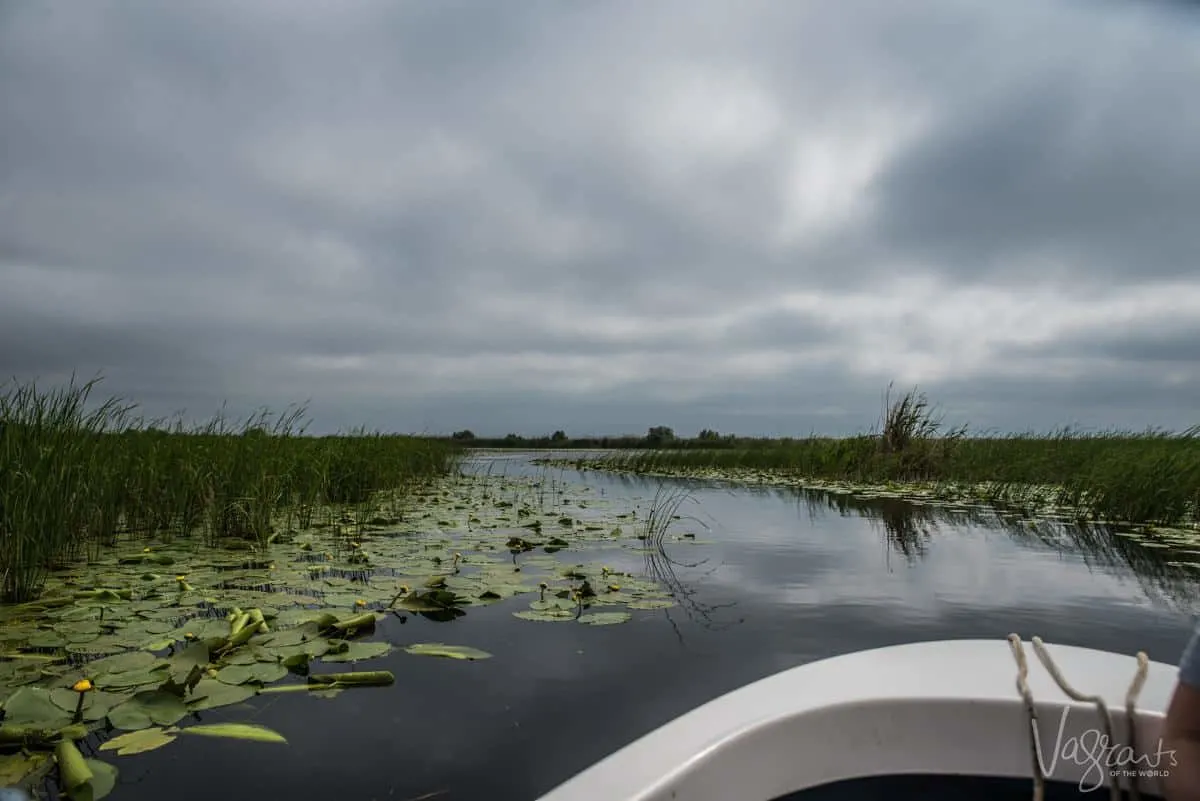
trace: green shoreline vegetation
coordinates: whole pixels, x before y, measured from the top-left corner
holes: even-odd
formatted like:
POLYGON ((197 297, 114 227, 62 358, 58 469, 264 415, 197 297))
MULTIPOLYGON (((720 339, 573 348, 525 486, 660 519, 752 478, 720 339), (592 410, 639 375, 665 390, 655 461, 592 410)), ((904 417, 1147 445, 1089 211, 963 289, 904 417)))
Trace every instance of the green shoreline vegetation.
POLYGON ((914 389, 893 401, 887 397, 881 424, 873 433, 843 438, 822 437, 776 440, 740 440, 711 433, 692 441, 649 436, 651 444, 602 457, 555 458, 552 463, 579 468, 685 478, 712 479, 839 490, 854 488, 863 492, 916 498, 969 499, 1025 508, 1033 512, 1068 513, 1080 519, 1166 526, 1197 526, 1200 521, 1200 425, 1180 433, 1155 431, 1078 434, 1065 430, 1044 435, 968 436, 965 427, 946 430, 926 396, 914 389))
POLYGON ((48 780, 70 799, 96 801, 114 790, 120 758, 162 747, 185 735, 235 738, 256 743, 287 743, 285 735, 251 723, 201 720, 212 710, 235 712, 259 694, 298 692, 326 699, 352 688, 388 686, 397 680, 389 670, 342 670, 401 650, 411 657, 479 661, 492 655, 464 644, 389 641, 376 627, 387 616, 446 622, 479 607, 526 597, 511 617, 541 623, 605 626, 627 622, 637 613, 677 605, 662 581, 580 560, 588 551, 630 549, 641 555, 660 549, 675 518, 670 495, 630 509, 553 480, 462 473, 462 445, 423 437, 358 432, 330 437, 304 436, 300 408, 279 416, 263 411, 236 428, 220 417, 197 428, 143 422, 116 398, 88 406, 94 383, 72 383, 64 389, 42 392, 33 383, 0 388, 0 782, 35 792, 48 780))
MULTIPOLYGON (((227 718, 203 721, 213 709, 235 713, 257 694, 296 692, 322 699, 398 681, 390 670, 350 668, 400 651, 408 657, 482 661, 493 655, 464 644, 389 640, 376 626, 390 616, 444 623, 484 606, 515 601, 512 619, 563 625, 608 626, 681 604, 669 570, 661 570, 664 542, 698 544, 695 533, 670 531, 698 520, 678 514, 688 493, 662 485, 652 499, 609 499, 551 476, 518 477, 461 471, 468 449, 489 443, 464 432, 444 439, 365 432, 318 437, 305 434, 302 407, 277 416, 263 410, 237 427, 220 416, 200 426, 142 420, 118 399, 89 404, 94 383, 72 383, 46 392, 31 384, 0 387, 0 783, 35 790, 48 778, 70 799, 96 801, 113 791, 121 758, 168 745, 186 735, 242 739, 250 748, 287 742, 285 734, 227 718), (605 563, 627 548, 651 567, 641 572, 615 570, 605 563)), ((981 502, 1020 502, 1055 520, 1088 516, 1156 523, 1125 540, 1131 548, 1164 549, 1154 570, 1166 576, 1200 569, 1194 525, 1200 476, 1198 433, 984 438, 944 428, 916 390, 886 404, 879 433, 841 439, 743 440, 709 431, 683 442, 666 426, 608 445, 621 453, 561 461, 565 466, 821 488, 831 503, 913 501, 976 509, 981 502)), ((906 555, 923 538, 898 511, 888 535, 906 555)), ((503 447, 580 445, 559 431, 542 443, 505 438, 503 447)), ((1019 520, 1020 527, 1040 536, 1034 520, 1019 520)))

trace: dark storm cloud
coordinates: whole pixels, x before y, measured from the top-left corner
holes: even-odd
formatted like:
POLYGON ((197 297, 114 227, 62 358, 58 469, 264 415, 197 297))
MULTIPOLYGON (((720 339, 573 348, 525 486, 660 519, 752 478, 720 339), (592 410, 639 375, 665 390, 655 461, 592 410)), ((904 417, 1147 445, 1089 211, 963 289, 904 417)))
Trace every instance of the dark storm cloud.
POLYGON ((0 7, 0 375, 52 380, 104 371, 104 389, 142 401, 152 415, 185 408, 205 417, 225 398, 242 408, 310 400, 319 428, 366 425, 407 430, 636 432, 657 424, 763 433, 852 432, 872 425, 886 381, 916 382, 974 424, 1026 429, 1084 420, 1120 426, 1189 425, 1200 396, 1195 361, 1200 331, 1179 321, 1200 306, 1193 262, 1198 246, 1200 107, 1191 102, 1200 67, 1192 44, 1200 17, 1164 3, 854 4, 691 3, 579 5, 370 2, 41 3, 0 7))

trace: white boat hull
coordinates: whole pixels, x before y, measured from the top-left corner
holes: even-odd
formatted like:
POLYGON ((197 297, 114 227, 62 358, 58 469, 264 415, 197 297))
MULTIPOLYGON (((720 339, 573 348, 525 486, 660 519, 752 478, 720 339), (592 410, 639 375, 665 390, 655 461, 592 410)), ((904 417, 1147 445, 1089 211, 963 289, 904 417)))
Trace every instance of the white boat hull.
MULTIPOLYGON (((857 652, 796 667, 731 692, 681 716, 594 765, 543 796, 542 801, 771 801, 795 792, 853 778, 907 774, 933 774, 1027 778, 1032 791, 1033 772, 1028 713, 1016 686, 1017 664, 1006 640, 954 640, 910 644, 857 652)), ((1096 788, 1096 801, 1106 800, 1113 769, 1170 771, 1171 755, 1159 753, 1161 724, 1176 680, 1176 666, 1151 661, 1137 704, 1137 757, 1114 749, 1110 767, 1096 750, 1104 725, 1094 705, 1074 701, 1064 694, 1025 642, 1029 684, 1039 717, 1040 749, 1047 779, 1096 788)), ((1109 706, 1117 746, 1127 744, 1125 697, 1137 669, 1136 657, 1070 646, 1045 644, 1066 680, 1081 693, 1101 695, 1109 706)), ((1137 779, 1143 795, 1162 795, 1161 780, 1152 774, 1137 779)))

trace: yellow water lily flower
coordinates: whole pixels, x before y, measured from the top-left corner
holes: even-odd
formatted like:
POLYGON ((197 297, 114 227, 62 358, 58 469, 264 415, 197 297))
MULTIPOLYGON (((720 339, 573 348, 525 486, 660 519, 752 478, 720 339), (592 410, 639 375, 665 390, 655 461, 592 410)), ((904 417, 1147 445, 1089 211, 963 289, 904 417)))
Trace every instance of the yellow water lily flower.
POLYGON ((143 553, 150 553, 152 549, 150 547, 146 547, 143 549, 143 553))
POLYGON ((81 693, 90 691, 94 689, 93 683, 88 679, 84 678, 75 683, 72 688, 75 691, 81 693))
POLYGON ((617 584, 610 584, 609 586, 608 584, 608 589, 613 592, 621 590, 621 586, 617 584))
POLYGON ((354 604, 358 607, 365 607, 367 602, 363 599, 357 599, 354 604))
POLYGON ((185 580, 186 578, 186 574, 179 574, 175 576, 176 580, 181 582, 185 580))

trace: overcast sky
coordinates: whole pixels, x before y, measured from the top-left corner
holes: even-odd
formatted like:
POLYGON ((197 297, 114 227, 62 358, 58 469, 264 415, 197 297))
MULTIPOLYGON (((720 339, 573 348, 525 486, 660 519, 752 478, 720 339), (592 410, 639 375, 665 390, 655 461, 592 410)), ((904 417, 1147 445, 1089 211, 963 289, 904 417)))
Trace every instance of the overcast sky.
POLYGON ((1182 428, 1200 422, 1200 10, 1171 2, 697 1, 597 2, 305 1, 0 2, 0 375, 49 383, 104 373, 98 393, 128 397, 153 416, 184 410, 192 417, 307 401, 315 431, 359 425, 401 431, 624 433, 666 424, 687 435, 705 427, 746 434, 851 433, 873 425, 886 383, 924 388, 952 420, 980 429, 1044 430, 1063 425, 1182 428))

